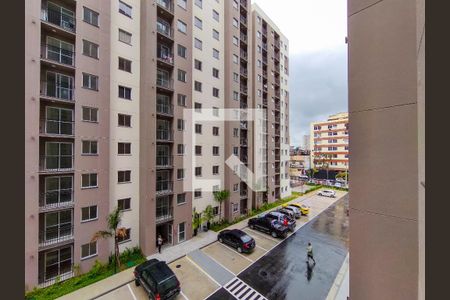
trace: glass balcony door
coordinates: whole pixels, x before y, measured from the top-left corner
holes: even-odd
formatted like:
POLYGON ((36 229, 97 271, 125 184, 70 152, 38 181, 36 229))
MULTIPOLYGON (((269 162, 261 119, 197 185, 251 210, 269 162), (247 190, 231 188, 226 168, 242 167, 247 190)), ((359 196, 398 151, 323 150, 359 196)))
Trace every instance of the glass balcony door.
POLYGON ((44 263, 45 267, 44 276, 45 281, 53 279, 57 276, 60 276, 72 272, 73 257, 72 252, 72 246, 68 246, 70 247, 66 247, 46 252, 44 257, 45 261, 44 263))
POLYGON ((69 237, 73 235, 72 224, 72 210, 65 210, 63 211, 47 213, 45 215, 45 241, 57 240, 64 237, 69 237))
POLYGON ((169 72, 164 70, 158 69, 157 72, 157 83, 161 86, 166 87, 170 87, 170 76, 169 72))
POLYGON ((75 17, 74 12, 63 7, 57 5, 51 2, 48 2, 47 5, 48 17, 48 21, 63 28, 72 31, 76 30, 75 29, 75 17))
POLYGON ((56 206, 67 203, 72 202, 73 180, 72 176, 63 176, 59 177, 45 177, 45 205, 52 206, 56 206))
POLYGON ((47 142, 45 145, 45 169, 50 170, 72 169, 73 159, 73 144, 69 143, 47 142))
POLYGON ((45 131, 48 134, 72 135, 73 135, 73 128, 74 114, 73 110, 60 108, 56 107, 46 107, 45 131))
POLYGON ((74 65, 74 45, 57 39, 49 36, 47 38, 46 52, 46 56, 48 60, 49 59, 65 64, 70 65, 74 65))
POLYGON ((47 82, 47 96, 62 99, 69 100, 73 100, 74 78, 63 74, 51 72, 47 72, 46 76, 47 82))

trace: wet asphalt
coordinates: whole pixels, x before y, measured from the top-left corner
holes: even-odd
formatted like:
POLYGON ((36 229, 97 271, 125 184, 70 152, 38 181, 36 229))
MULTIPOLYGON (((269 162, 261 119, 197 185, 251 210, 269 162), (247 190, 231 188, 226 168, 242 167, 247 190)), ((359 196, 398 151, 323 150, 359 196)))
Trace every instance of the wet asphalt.
MULTIPOLYGON (((285 240, 239 275, 239 278, 268 299, 307 300, 321 300, 325 299, 348 252, 348 217, 346 213, 348 206, 348 194, 337 202, 285 240), (306 249, 308 242, 312 242, 314 257, 317 263, 307 262, 306 249)), ((208 298, 208 300, 223 299, 235 299, 223 288, 208 298)))

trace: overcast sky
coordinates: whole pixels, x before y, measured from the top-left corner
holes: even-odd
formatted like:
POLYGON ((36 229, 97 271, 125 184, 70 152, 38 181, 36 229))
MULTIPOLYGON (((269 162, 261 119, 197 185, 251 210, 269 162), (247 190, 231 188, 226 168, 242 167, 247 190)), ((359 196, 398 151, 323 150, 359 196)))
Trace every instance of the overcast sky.
POLYGON ((290 102, 290 125, 291 145, 298 146, 303 143, 303 135, 309 134, 309 124, 314 121, 324 120, 331 114, 347 111, 347 46, 344 41, 347 34, 346 14, 347 0, 255 0, 251 2, 257 3, 277 25, 289 41, 290 49, 290 72, 289 76, 290 102))

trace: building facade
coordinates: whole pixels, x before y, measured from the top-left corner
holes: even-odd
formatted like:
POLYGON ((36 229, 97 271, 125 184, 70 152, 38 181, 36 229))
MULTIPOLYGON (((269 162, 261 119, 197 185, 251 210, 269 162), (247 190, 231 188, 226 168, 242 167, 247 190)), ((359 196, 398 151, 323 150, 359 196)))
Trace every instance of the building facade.
POLYGON ((349 130, 348 113, 337 113, 339 114, 332 115, 325 121, 311 123, 310 128, 311 162, 311 166, 314 168, 320 168, 328 166, 328 169, 335 172, 344 171, 348 171, 349 153, 349 130))

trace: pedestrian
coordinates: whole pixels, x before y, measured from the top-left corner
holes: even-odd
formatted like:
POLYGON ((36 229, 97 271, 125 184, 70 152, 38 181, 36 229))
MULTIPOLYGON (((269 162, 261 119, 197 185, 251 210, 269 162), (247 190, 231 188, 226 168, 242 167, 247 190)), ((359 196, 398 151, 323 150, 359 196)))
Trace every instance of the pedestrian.
POLYGON ((158 252, 161 253, 161 247, 163 243, 163 239, 162 239, 161 235, 158 235, 157 242, 158 248, 158 252))
POLYGON ((316 264, 315 260, 313 256, 313 248, 311 242, 308 242, 307 251, 307 256, 308 262, 310 258, 313 260, 314 265, 316 264))

